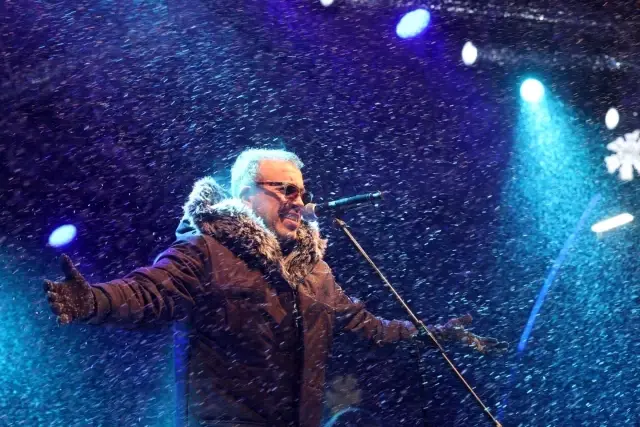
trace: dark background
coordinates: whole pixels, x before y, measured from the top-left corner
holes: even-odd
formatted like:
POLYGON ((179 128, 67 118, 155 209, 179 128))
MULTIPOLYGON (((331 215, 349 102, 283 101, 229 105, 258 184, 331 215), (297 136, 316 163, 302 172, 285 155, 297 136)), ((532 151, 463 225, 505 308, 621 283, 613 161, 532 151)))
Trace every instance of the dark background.
MULTIPOLYGON (((478 333, 497 336, 512 343, 506 356, 485 356, 453 345, 446 348, 485 402, 508 425, 637 425, 639 370, 637 228, 634 224, 599 237, 588 229, 595 220, 624 211, 637 215, 638 182, 623 183, 605 170, 606 143, 639 127, 639 6, 633 2, 566 2, 559 6, 543 2, 445 3, 433 11, 429 31, 413 40, 400 40, 394 26, 408 8, 369 4, 325 9, 313 1, 293 0, 221 2, 102 1, 98 2, 7 2, 0 5, 1 38, 0 95, 0 339, 0 425, 91 425, 172 426, 173 386, 171 334, 169 330, 140 332, 82 326, 57 327, 40 288, 43 278, 57 279, 60 250, 46 246, 49 233, 68 222, 78 226, 78 238, 65 249, 91 282, 114 279, 151 260, 170 243, 192 183, 208 173, 226 183, 233 158, 246 147, 284 147, 302 156, 307 186, 322 199, 384 189, 392 194, 380 208, 346 216, 353 232, 422 319, 431 324, 470 312, 478 333), (552 286, 525 352, 515 349, 536 298, 563 246, 573 234, 573 242, 552 286), (545 82, 551 117, 538 128, 519 99, 519 83, 531 74, 545 82), (467 68, 460 61, 460 49, 467 38, 503 54, 467 68), (468 13, 470 9, 499 11, 537 8, 558 19, 553 22, 468 13), (606 130, 603 117, 609 106, 618 106, 622 119, 616 131, 606 130), (606 54, 622 62, 620 70, 597 65, 606 54)), ((378 350, 347 335, 336 341, 329 377, 356 374, 364 398, 358 407, 374 414, 386 426, 420 426, 424 406, 428 426, 470 426, 490 424, 437 354, 405 344, 378 350), (423 366, 425 388, 420 388, 419 359, 423 366)), ((407 317, 329 219, 320 223, 330 242, 328 260, 348 294, 365 299, 370 310, 389 319, 407 317)))

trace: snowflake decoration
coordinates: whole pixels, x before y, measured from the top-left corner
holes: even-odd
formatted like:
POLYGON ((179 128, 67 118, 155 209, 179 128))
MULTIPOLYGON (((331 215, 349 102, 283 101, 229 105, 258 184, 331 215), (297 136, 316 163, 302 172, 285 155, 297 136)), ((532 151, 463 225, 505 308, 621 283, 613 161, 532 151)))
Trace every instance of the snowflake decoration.
POLYGON ((640 130, 635 131, 627 134, 623 137, 619 137, 615 140, 607 145, 607 149, 615 153, 605 158, 605 162, 608 172, 612 174, 619 170, 620 179, 626 181, 630 181, 634 178, 633 168, 640 176, 640 130))

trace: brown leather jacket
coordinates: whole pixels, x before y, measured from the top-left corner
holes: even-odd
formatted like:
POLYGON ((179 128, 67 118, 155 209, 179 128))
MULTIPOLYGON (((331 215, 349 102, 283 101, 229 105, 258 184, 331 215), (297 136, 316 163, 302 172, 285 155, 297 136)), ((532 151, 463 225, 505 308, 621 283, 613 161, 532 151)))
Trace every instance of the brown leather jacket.
POLYGON ((223 421, 253 423, 257 425, 315 427, 320 424, 326 359, 330 351, 334 332, 341 330, 355 331, 378 344, 389 343, 413 336, 417 331, 410 322, 388 321, 376 317, 367 311, 362 303, 347 296, 335 281, 330 268, 322 259, 326 245, 313 225, 305 224, 299 231, 298 247, 290 254, 284 257, 275 238, 246 207, 234 200, 219 201, 216 185, 210 178, 197 182, 185 210, 185 217, 177 232, 179 240, 159 256, 151 267, 138 269, 122 279, 93 286, 98 310, 89 323, 111 322, 140 325, 165 321, 179 321, 188 327, 188 348, 186 354, 186 390, 184 414, 190 425, 215 425, 223 421))

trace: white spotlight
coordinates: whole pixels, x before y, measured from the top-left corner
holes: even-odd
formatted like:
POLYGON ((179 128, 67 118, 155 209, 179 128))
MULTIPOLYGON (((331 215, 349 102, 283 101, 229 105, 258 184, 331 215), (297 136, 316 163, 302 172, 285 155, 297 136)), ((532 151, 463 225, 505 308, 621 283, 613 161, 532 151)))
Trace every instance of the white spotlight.
POLYGON ((605 232, 631 222, 633 221, 634 217, 627 213, 625 213, 599 222, 593 225, 590 229, 594 232, 599 233, 605 232))
POLYGON ((537 103, 543 98, 545 93, 545 89, 541 82, 533 78, 529 78, 524 81, 521 86, 520 91, 521 96, 526 102, 533 103, 537 103))
POLYGON ((464 44, 462 51, 462 59, 464 64, 468 66, 472 65, 476 62, 478 55, 478 50, 472 42, 469 41, 464 44))
POLYGON ((607 128, 611 130, 616 128, 619 122, 620 117, 618 112, 616 108, 610 108, 606 114, 605 119, 605 123, 607 128))
POLYGON ((334 0, 320 0, 320 3, 325 7, 330 7, 334 2, 334 0))

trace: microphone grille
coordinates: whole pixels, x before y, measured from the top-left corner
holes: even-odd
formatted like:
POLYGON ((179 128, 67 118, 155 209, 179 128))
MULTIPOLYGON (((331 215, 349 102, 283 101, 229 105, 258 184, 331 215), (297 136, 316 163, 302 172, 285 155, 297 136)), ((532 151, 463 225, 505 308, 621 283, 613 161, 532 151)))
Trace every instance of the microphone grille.
POLYGON ((315 222, 318 220, 318 219, 315 212, 316 207, 316 203, 308 203, 303 207, 302 212, 302 216, 306 221, 315 222))

